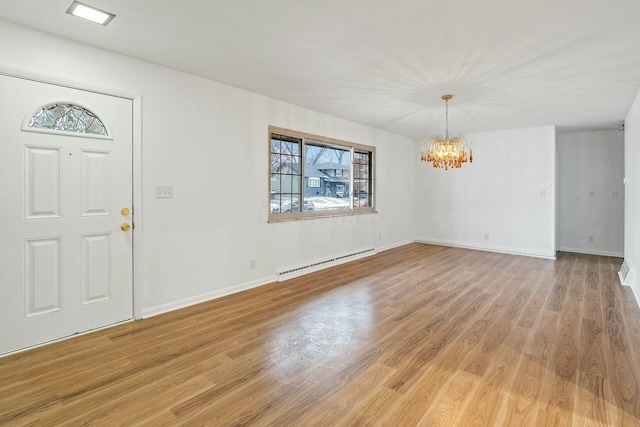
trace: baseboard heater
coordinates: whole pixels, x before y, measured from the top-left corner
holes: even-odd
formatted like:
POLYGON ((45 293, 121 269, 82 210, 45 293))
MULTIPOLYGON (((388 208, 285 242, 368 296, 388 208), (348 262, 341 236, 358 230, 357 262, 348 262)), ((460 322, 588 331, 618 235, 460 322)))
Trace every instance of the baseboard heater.
POLYGON ((320 266, 331 263, 335 263, 339 261, 348 261, 349 258, 360 258, 364 255, 373 255, 376 253, 374 248, 373 248, 363 250, 344 255, 338 256, 324 260, 301 266, 281 271, 277 273, 278 279, 284 276, 288 276, 291 277, 304 274, 312 271, 319 270, 320 266))

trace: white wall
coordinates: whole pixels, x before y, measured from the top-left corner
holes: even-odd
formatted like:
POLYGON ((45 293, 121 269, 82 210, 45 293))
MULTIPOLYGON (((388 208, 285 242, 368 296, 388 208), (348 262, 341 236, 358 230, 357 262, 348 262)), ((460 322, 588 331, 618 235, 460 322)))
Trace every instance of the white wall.
POLYGON ((0 70, 18 70, 18 74, 35 72, 59 80, 142 95, 142 206, 135 209, 143 214, 143 263, 142 306, 146 315, 167 310, 243 288, 272 281, 277 271, 372 247, 386 248, 412 241, 415 191, 413 169, 402 166, 411 164, 415 155, 413 142, 409 139, 166 68, 56 37, 0 20, 0 70), (268 164, 267 127, 277 126, 377 147, 377 214, 267 224, 268 164), (155 185, 174 185, 174 199, 155 199, 153 190, 155 185), (249 258, 256 258, 256 270, 249 270, 249 258))
POLYGON ((640 305, 640 279, 638 271, 640 266, 640 169, 637 164, 640 157, 640 91, 625 119, 625 139, 624 146, 626 183, 625 188, 625 217, 624 250, 625 263, 632 269, 625 284, 631 286, 637 301, 640 305))
POLYGON ((559 250, 564 251, 623 257, 624 211, 624 136, 622 132, 615 130, 593 132, 561 133, 558 138, 559 158, 559 224, 559 250))
POLYGON ((416 240, 457 246, 547 257, 555 257, 555 144, 556 132, 554 126, 541 127, 464 135, 472 142, 474 161, 463 165, 461 169, 447 170, 433 168, 431 164, 417 160, 416 165, 416 240))

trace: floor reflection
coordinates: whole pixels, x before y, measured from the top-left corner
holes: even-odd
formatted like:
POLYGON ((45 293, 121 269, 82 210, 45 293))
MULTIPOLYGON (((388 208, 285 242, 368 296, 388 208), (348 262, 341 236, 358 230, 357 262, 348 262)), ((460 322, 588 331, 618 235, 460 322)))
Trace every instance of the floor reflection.
POLYGON ((270 356, 272 360, 281 363, 287 359, 296 364, 320 364, 331 366, 335 364, 339 356, 361 347, 372 336, 374 325, 374 314, 373 299, 369 289, 365 288, 354 291, 342 288, 315 298, 306 302, 296 309, 298 314, 295 320, 279 327, 267 338, 266 342, 270 347, 270 356))

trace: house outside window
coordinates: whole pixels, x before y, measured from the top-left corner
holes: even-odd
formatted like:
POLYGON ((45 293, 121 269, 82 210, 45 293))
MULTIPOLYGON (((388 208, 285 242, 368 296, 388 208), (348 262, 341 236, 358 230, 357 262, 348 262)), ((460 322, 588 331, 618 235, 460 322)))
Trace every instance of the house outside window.
POLYGON ((269 127, 270 151, 269 222, 277 221, 334 215, 374 212, 374 164, 375 148, 363 145, 280 128, 269 127))

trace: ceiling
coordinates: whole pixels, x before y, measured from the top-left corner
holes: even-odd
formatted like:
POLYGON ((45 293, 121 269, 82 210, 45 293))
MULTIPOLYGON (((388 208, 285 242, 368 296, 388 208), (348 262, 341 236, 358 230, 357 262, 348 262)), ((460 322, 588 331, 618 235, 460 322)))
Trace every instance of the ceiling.
POLYGON ((640 88, 640 1, 636 0, 190 0, 83 0, 87 3, 118 15, 106 28, 64 13, 72 0, 0 0, 0 16, 16 23, 235 86, 284 101, 417 139, 444 131, 444 104, 439 96, 448 92, 455 94, 450 104, 450 127, 455 134, 556 124, 560 131, 618 129, 640 88))

